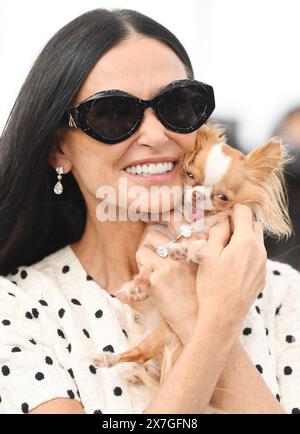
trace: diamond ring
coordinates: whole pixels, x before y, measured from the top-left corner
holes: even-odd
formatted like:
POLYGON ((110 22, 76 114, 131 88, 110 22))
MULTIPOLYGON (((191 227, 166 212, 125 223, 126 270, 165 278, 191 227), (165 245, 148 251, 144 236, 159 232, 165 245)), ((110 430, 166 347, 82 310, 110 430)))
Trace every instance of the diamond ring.
POLYGON ((179 230, 180 232, 180 234, 174 239, 168 242, 165 246, 163 245, 158 246, 156 250, 156 252, 160 257, 165 258, 168 256, 168 246, 173 243, 175 242, 182 237, 182 236, 186 238, 190 238, 192 234, 192 231, 191 226, 187 225, 181 225, 179 230))
POLYGON ((179 231, 180 229, 180 235, 186 238, 190 238, 192 234, 192 229, 190 225, 181 225, 179 231))
POLYGON ((156 252, 160 257, 165 258, 168 256, 168 248, 166 246, 160 245, 156 250, 156 252))

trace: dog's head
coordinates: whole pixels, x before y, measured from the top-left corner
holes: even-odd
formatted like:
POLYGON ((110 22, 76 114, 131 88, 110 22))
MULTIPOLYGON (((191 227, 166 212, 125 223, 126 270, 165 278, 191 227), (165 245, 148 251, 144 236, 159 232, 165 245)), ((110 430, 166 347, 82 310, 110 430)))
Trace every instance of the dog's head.
POLYGON ((235 203, 244 203, 251 208, 256 219, 261 221, 265 231, 271 235, 281 237, 288 237, 291 233, 291 223, 288 215, 286 193, 283 170, 290 158, 280 140, 273 138, 261 146, 252 150, 247 156, 227 144, 223 129, 217 125, 208 123, 199 128, 194 151, 185 157, 182 173, 185 185, 187 186, 185 198, 191 211, 191 218, 196 220, 202 212, 203 217, 223 212, 229 213, 235 203))

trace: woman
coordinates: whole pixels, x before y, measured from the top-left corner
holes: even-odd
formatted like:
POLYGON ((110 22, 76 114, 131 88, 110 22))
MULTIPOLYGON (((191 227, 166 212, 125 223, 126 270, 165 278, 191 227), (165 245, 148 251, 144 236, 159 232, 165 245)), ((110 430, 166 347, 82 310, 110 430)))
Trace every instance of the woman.
MULTIPOLYGON (((172 82, 193 78, 192 66, 182 45, 167 29, 151 19, 134 11, 98 9, 82 15, 61 29, 48 43, 37 59, 19 95, 1 139, 1 273, 7 277, 1 277, 1 343, 0 412, 12 413, 204 413, 209 402, 227 412, 248 412, 267 413, 298 412, 300 407, 299 382, 300 297, 298 273, 285 264, 267 263, 260 223, 252 222, 250 209, 242 205, 235 207, 231 224, 227 219, 211 228, 203 261, 199 267, 157 256, 156 248, 169 242, 167 237, 153 230, 143 239, 146 223, 142 221, 98 221, 97 216, 97 189, 104 184, 118 193, 121 178, 126 179, 128 187, 181 186, 180 168, 184 155, 193 149, 197 130, 184 134, 165 126, 152 107, 147 108, 136 130, 125 137, 128 128, 120 100, 114 105, 110 119, 105 118, 107 106, 102 107, 103 115, 98 117, 100 124, 90 130, 86 122, 89 111, 82 105, 82 118, 68 116, 69 127, 61 124, 67 110, 101 91, 117 89, 146 100, 152 99, 172 82), (144 266, 151 270, 151 295, 158 308, 184 344, 184 351, 156 395, 145 386, 127 383, 121 375, 126 366, 96 369, 90 359, 99 351, 121 352, 129 347, 127 331, 134 321, 133 310, 114 296, 114 292, 144 266), (160 161, 176 161, 170 173, 141 178, 125 170, 143 162, 154 164, 160 161), (97 128, 102 133, 91 137, 97 128)), ((176 236, 180 222, 169 222, 169 228, 176 236)), ((126 209, 134 202, 128 193, 126 209)), ((174 115, 175 101, 167 116, 174 115)), ((150 203, 140 204, 142 211, 150 203)))

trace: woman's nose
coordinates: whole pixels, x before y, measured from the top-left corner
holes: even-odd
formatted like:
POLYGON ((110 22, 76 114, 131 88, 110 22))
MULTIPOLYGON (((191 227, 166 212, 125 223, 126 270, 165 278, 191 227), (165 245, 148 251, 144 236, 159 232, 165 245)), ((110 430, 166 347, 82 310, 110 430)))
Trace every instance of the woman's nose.
POLYGON ((143 118, 140 126, 137 132, 138 136, 137 137, 137 144, 153 147, 161 146, 165 145, 168 141, 168 137, 166 134, 166 129, 162 123, 158 119, 153 109, 150 107, 145 110, 143 118))

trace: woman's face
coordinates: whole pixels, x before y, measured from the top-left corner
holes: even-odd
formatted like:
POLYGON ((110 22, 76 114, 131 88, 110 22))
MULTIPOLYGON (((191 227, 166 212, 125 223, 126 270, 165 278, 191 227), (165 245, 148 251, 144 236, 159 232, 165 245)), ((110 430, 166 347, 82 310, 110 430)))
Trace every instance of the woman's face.
MULTIPOLYGON (((120 179, 127 184, 127 204, 125 208, 134 202, 134 197, 129 197, 129 189, 134 186, 144 187, 144 191, 150 192, 152 186, 182 186, 180 171, 184 154, 193 150, 196 136, 196 132, 185 134, 176 133, 165 128, 157 118, 151 107, 146 110, 140 127, 132 136, 124 141, 114 145, 102 143, 90 137, 77 128, 66 128, 59 146, 63 153, 57 152, 51 162, 54 167, 60 165, 64 167, 64 173, 71 170, 80 187, 88 206, 99 202, 95 194, 99 188, 105 186, 112 187, 118 197, 120 186, 120 179), (142 160, 144 164, 154 162, 165 161, 169 159, 177 161, 174 168, 165 174, 146 176, 129 173, 125 169, 136 165, 142 160)), ((154 39, 141 36, 136 36, 122 42, 108 51, 97 63, 91 71, 76 96, 74 105, 99 91, 113 89, 119 89, 146 100, 152 99, 160 90, 174 80, 187 78, 187 74, 183 64, 174 52, 166 45, 154 39)), ((143 197, 140 211, 151 211, 150 194, 148 198, 143 197)), ((160 211, 172 208, 174 204, 169 204, 160 196, 160 211)), ((124 203, 124 190, 121 194, 124 203)))

